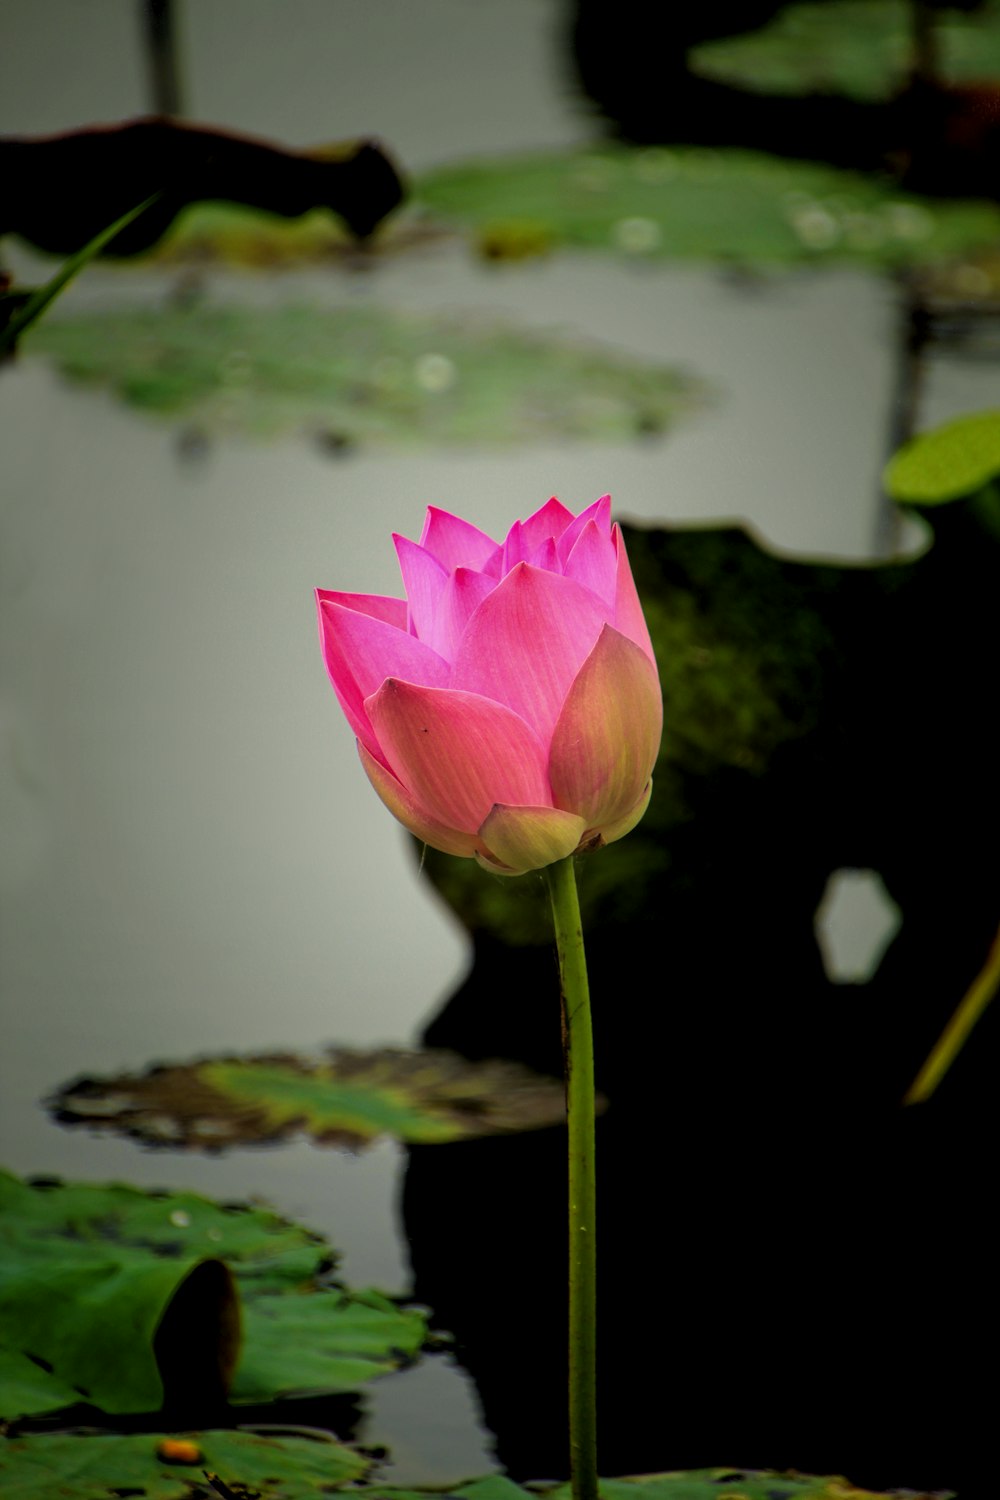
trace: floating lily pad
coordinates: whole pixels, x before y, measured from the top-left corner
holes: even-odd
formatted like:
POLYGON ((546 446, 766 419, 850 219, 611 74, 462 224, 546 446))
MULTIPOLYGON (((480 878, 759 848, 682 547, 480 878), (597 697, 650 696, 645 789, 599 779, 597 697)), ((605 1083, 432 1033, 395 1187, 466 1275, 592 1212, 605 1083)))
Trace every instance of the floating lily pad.
POLYGON ((151 1411, 175 1397, 191 1399, 194 1387, 205 1400, 268 1401, 290 1393, 347 1391, 416 1357, 427 1335, 422 1314, 400 1308, 376 1291, 351 1292, 330 1277, 335 1254, 322 1238, 261 1208, 220 1205, 190 1193, 150 1193, 122 1185, 34 1184, 0 1173, 0 1312, 4 1321, 0 1356, 0 1414, 10 1418, 52 1410, 83 1400, 109 1413, 151 1411))
MULTIPOLYGON (((55 1492, 64 1500, 109 1500, 113 1495, 141 1494, 148 1500, 214 1500, 218 1493, 202 1481, 203 1470, 216 1473, 234 1496, 268 1500, 307 1500, 357 1483, 367 1464, 356 1453, 338 1444, 279 1434, 210 1431, 189 1435, 204 1459, 197 1467, 170 1466, 157 1456, 157 1440, 152 1436, 126 1437, 58 1435, 15 1439, 0 1445, 0 1479, 6 1500, 49 1500, 55 1492)), ((600 1481, 600 1500, 890 1500, 835 1476, 814 1477, 793 1473, 716 1468, 600 1481)), ((444 1496, 463 1500, 570 1500, 570 1485, 534 1484, 526 1488, 498 1474, 445 1489, 419 1490, 365 1483, 361 1492, 373 1500, 426 1500, 444 1496)), ((950 1500, 940 1493, 934 1500, 950 1500)))
POLYGON ((69 378, 107 386, 128 403, 150 413, 194 423, 200 433, 237 432, 264 438, 304 430, 333 453, 356 446, 487 445, 545 441, 620 441, 662 432, 697 403, 704 390, 672 367, 619 356, 595 344, 516 330, 512 325, 468 317, 420 317, 370 308, 196 306, 114 312, 104 311, 50 319, 35 331, 29 352, 50 355, 69 378))
POLYGON ((152 1068, 143 1075, 80 1079, 63 1087, 48 1103, 60 1123, 107 1127, 151 1145, 217 1151, 229 1147, 278 1143, 304 1133, 320 1144, 359 1149, 385 1136, 425 1144, 541 1128, 561 1123, 566 1118, 563 1085, 509 1062, 471 1062, 447 1051, 410 1052, 388 1049, 365 1052, 334 1048, 322 1060, 286 1055, 212 1059, 152 1068))
POLYGON ((333 1439, 244 1431, 207 1431, 187 1435, 201 1457, 192 1464, 171 1464, 158 1457, 159 1439, 154 1435, 83 1435, 57 1434, 14 1438, 0 1443, 0 1487, 8 1500, 111 1500, 114 1496, 136 1495, 148 1500, 215 1500, 226 1491, 209 1488, 204 1472, 216 1474, 234 1496, 259 1496, 261 1500, 308 1500, 360 1479, 370 1465, 367 1459, 333 1439))
MULTIPOLYGON (((691 70, 721 82, 770 94, 800 95, 832 92, 863 100, 889 100, 908 82, 912 63, 914 6, 907 0, 825 0, 783 7, 767 25, 753 32, 703 43, 691 49, 687 60, 691 70)), ((933 22, 942 78, 952 81, 989 78, 1000 72, 1000 6, 991 2, 969 15, 934 12, 933 22)))
POLYGON ((545 244, 604 252, 639 260, 694 258, 763 265, 850 261, 885 268, 932 261, 995 243, 1000 234, 1000 206, 984 202, 937 202, 904 193, 882 180, 817 163, 788 161, 762 153, 683 146, 631 148, 625 146, 491 158, 443 167, 421 179, 414 191, 432 214, 470 232, 482 244, 489 244, 493 225, 529 221, 545 244))
POLYGON ((1000 474, 1000 411, 986 411, 957 419, 915 438, 901 449, 888 464, 884 478, 887 491, 897 501, 918 505, 936 505, 974 494, 1000 474))

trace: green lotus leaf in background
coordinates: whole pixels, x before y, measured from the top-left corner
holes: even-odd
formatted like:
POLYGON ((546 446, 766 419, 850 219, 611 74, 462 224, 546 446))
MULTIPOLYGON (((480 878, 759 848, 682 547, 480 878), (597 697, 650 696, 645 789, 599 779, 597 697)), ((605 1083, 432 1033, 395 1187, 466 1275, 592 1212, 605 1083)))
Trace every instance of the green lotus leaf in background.
POLYGON ((689 146, 651 147, 605 147, 494 157, 442 166, 417 181, 414 191, 418 202, 436 219, 468 232, 487 258, 496 259, 504 225, 530 223, 545 248, 577 248, 641 260, 699 259, 752 267, 852 262, 877 268, 896 268, 955 257, 993 245, 1000 236, 1000 205, 976 201, 941 201, 918 198, 881 179, 814 162, 786 160, 758 152, 689 146))
MULTIPOLYGON (((801 95, 834 93, 865 100, 889 100, 908 83, 912 66, 914 6, 906 0, 824 0, 785 6, 760 30, 698 44, 687 56, 691 70, 721 82, 769 94, 801 95)), ((1000 5, 990 0, 971 14, 958 15, 934 8, 933 19, 941 77, 947 81, 980 80, 1000 73, 1000 5)))
POLYGON ((141 1495, 146 1500, 194 1500, 198 1497, 218 1497, 203 1478, 205 1472, 217 1474, 235 1495, 258 1494, 265 1500, 310 1500, 363 1477, 370 1461, 333 1439, 258 1432, 213 1430, 189 1435, 201 1457, 193 1464, 171 1464, 157 1457, 158 1437, 148 1434, 128 1436, 51 1434, 20 1437, 0 1442, 0 1488, 6 1500, 109 1500, 116 1495, 141 1495))
POLYGON ((122 1185, 63 1184, 33 1185, 0 1173, 0 1414, 8 1419, 50 1411, 82 1400, 110 1414, 151 1411, 174 1400, 265 1402, 295 1391, 347 1391, 416 1357, 427 1336, 424 1317, 373 1291, 351 1292, 330 1278, 335 1253, 322 1238, 262 1208, 220 1205, 190 1193, 150 1193, 122 1185))
POLYGON ((34 333, 27 352, 49 356, 73 380, 108 386, 126 403, 158 416, 191 421, 201 439, 223 432, 267 438, 299 430, 333 454, 358 446, 505 445, 555 441, 620 442, 662 432, 704 400, 702 387, 670 365, 640 360, 580 339, 528 331, 482 316, 420 317, 370 306, 222 306, 198 303, 154 309, 108 309, 49 317, 34 333))
POLYGON ((896 453, 886 468, 884 478, 887 491, 897 502, 928 506, 940 504, 974 494, 993 481, 1000 472, 1000 411, 984 411, 949 422, 915 438, 896 453))
POLYGON ((565 1121, 564 1086, 511 1062, 472 1062, 446 1051, 333 1049, 321 1059, 290 1055, 233 1057, 153 1067, 143 1075, 79 1079, 62 1087, 48 1102, 59 1122, 115 1130, 149 1144, 216 1151, 226 1147, 277 1143, 305 1133, 319 1144, 358 1149, 387 1136, 418 1145, 549 1127, 565 1121))

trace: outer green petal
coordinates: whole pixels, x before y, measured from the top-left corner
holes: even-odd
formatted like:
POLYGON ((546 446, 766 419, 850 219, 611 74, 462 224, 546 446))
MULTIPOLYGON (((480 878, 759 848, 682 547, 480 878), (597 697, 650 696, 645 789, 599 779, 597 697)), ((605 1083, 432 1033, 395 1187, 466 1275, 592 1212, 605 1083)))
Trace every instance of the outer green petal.
POLYGON ((444 853, 467 857, 473 857, 478 841, 476 836, 447 827, 422 810, 396 777, 371 755, 359 740, 359 754, 370 781, 383 803, 398 821, 424 843, 444 853))
POLYGON ((642 818, 647 810, 651 796, 652 788, 651 778, 643 794, 634 808, 622 818, 599 829, 602 844, 609 844, 620 839, 633 830, 642 818))
POLYGON ((662 701, 657 671, 641 647, 607 625, 573 682, 555 727, 550 755, 549 774, 555 805, 582 815, 588 828, 601 830, 627 816, 643 793, 655 763, 662 732, 662 701))
POLYGON ((542 868, 568 856, 576 849, 586 828, 584 819, 572 813, 549 807, 527 807, 496 804, 478 831, 487 855, 493 855, 511 871, 519 873, 542 868))

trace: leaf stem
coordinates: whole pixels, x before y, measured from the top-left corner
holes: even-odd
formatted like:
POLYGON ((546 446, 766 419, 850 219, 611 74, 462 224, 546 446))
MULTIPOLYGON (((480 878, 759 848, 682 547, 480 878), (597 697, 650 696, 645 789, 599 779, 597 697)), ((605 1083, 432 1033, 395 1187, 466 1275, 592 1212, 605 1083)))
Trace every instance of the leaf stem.
POLYGON ((596 1500, 598 1493, 596 1445, 596 1194, 594 1072, 592 1027, 585 950, 572 855, 544 869, 550 897, 560 969, 563 1045, 567 1103, 569 1202, 569 1428, 572 1500, 596 1500))
POLYGON ((903 1099, 904 1106, 924 1102, 930 1098, 962 1049, 971 1031, 985 1010, 1000 984, 1000 930, 994 939, 984 965, 951 1017, 903 1099))

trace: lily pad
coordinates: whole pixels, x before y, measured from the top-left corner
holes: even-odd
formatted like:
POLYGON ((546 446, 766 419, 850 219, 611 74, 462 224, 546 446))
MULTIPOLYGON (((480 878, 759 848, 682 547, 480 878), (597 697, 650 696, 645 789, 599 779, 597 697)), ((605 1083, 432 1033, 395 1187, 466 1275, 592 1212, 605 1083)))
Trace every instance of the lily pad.
POLYGON ((50 319, 35 332, 29 351, 49 355, 70 379, 108 386, 124 401, 151 414, 194 423, 199 433, 245 433, 264 438, 304 430, 334 454, 355 446, 494 445, 562 440, 618 442, 665 431, 704 396, 702 388, 672 367, 620 356, 585 341, 520 331, 511 324, 468 317, 418 317, 371 307, 251 307, 195 305, 114 312, 108 310, 50 319))
POLYGON ((985 411, 957 419, 915 438, 901 449, 888 464, 884 477, 887 492, 898 502, 927 506, 941 504, 976 493, 1000 474, 1000 411, 985 411))
POLYGON ((187 1435, 200 1456, 193 1464, 170 1464, 158 1456, 159 1441, 155 1435, 92 1435, 54 1434, 12 1438, 0 1444, 0 1485, 7 1500, 112 1500, 114 1496, 135 1495, 150 1500, 215 1500, 227 1491, 210 1488, 204 1474, 216 1474, 235 1496, 259 1496, 261 1500, 309 1500, 362 1478, 370 1462, 350 1448, 317 1433, 310 1437, 247 1431, 205 1431, 187 1435))
MULTIPOLYGON (((890 1500, 887 1496, 856 1487, 841 1476, 814 1477, 793 1472, 748 1470, 718 1467, 599 1481, 600 1500, 890 1500)), ((535 1484, 525 1488, 498 1474, 460 1485, 446 1492, 454 1500, 539 1500, 571 1500, 570 1484, 535 1484)), ((427 1492, 375 1485, 365 1492, 374 1500, 426 1500, 427 1492)), ((931 1500, 911 1493, 910 1500, 931 1500)), ((949 1500, 947 1494, 934 1500, 949 1500)))
POLYGON ((259 1402, 300 1391, 348 1391, 415 1358, 427 1336, 424 1318, 373 1291, 351 1292, 330 1277, 335 1254, 324 1240, 262 1208, 217 1204, 191 1193, 149 1193, 119 1184, 30 1184, 6 1173, 0 1175, 0 1303, 4 1330, 0 1353, 0 1413, 10 1418, 50 1411, 81 1400, 109 1413, 149 1412, 175 1400, 259 1402))
POLYGON ((607 148, 497 157, 445 166, 419 180, 414 192, 431 215, 469 231, 487 253, 497 225, 528 221, 544 245, 595 250, 637 260, 696 258, 765 266, 848 261, 879 267, 897 267, 942 259, 993 244, 1000 235, 1000 206, 982 201, 933 201, 904 193, 883 180, 813 162, 788 161, 759 152, 681 147, 607 148))
MULTIPOLYGON (((863 100, 889 100, 908 82, 912 58, 913 5, 906 0, 825 0, 783 7, 766 26, 746 34, 705 42, 691 49, 687 60, 692 71, 718 81, 770 94, 801 95, 832 92, 863 100)), ((934 31, 942 78, 951 81, 988 78, 1000 72, 1000 9, 994 0, 968 15, 933 13, 934 31)))
POLYGON ((150 1145, 218 1151, 227 1147, 278 1143, 305 1133, 318 1144, 360 1149, 387 1135, 407 1142, 427 1144, 548 1127, 565 1120, 564 1086, 507 1061, 472 1062, 448 1052, 385 1049, 367 1052, 333 1048, 322 1060, 284 1055, 220 1058, 154 1067, 141 1075, 81 1079, 66 1085, 48 1103, 59 1122, 113 1129, 150 1145))

